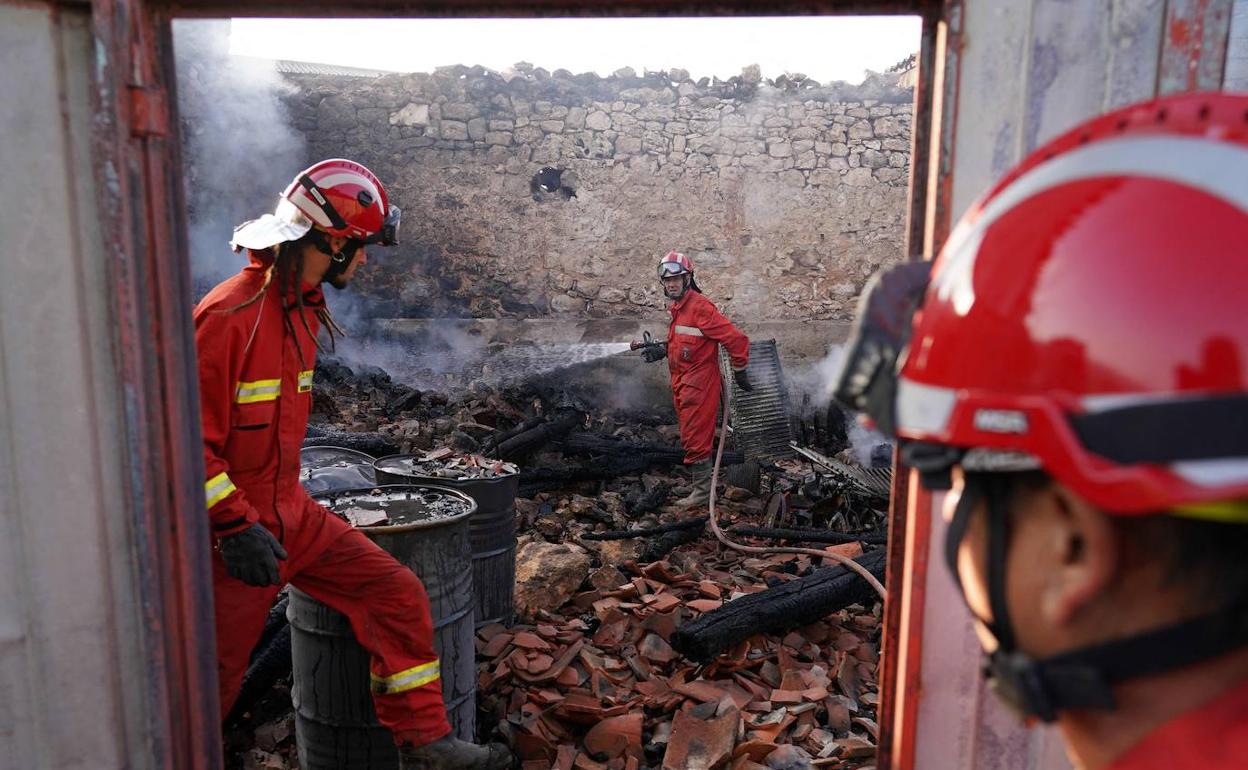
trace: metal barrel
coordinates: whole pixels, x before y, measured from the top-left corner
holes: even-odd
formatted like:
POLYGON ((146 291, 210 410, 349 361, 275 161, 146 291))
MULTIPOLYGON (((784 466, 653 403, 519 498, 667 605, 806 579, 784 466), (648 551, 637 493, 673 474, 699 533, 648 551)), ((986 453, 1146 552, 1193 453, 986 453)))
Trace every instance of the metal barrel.
POLYGON ((375 484, 374 457, 365 453, 350 449, 332 446, 306 446, 301 449, 300 456, 301 465, 300 482, 309 493, 314 495, 322 493, 350 489, 356 489, 375 484))
MULTIPOLYGON (((474 741, 476 678, 473 616, 468 521, 476 505, 467 495, 440 485, 408 485, 328 492, 314 497, 331 510, 342 511, 356 507, 375 507, 383 500, 388 514, 407 520, 402 524, 359 529, 419 577, 429 596, 434 627, 433 644, 439 657, 443 696, 454 736, 474 741)), ((291 646, 293 669, 292 699, 295 706, 299 764, 305 770, 399 770, 399 758, 391 733, 377 721, 370 689, 370 656, 356 640, 347 617, 292 586, 287 614, 292 631, 291 646)))
POLYGON ((514 599, 516 544, 515 501, 518 491, 519 473, 489 478, 459 480, 413 474, 410 461, 417 459, 415 455, 395 455, 378 459, 374 465, 379 483, 443 485, 465 493, 477 503, 477 509, 470 519, 469 526, 472 549, 473 583, 476 623, 478 628, 491 623, 511 624, 514 616, 514 599))

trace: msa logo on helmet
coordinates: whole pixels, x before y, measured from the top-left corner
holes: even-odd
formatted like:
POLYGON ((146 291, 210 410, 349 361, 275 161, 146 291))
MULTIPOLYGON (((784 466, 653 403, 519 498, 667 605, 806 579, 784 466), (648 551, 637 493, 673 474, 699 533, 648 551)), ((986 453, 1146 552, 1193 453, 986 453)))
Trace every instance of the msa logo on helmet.
POLYGON ((1025 434, 1028 430, 1028 423, 1026 415, 1021 412, 1013 410, 980 409, 975 412, 973 423, 977 430, 985 432, 1019 434, 1025 434))

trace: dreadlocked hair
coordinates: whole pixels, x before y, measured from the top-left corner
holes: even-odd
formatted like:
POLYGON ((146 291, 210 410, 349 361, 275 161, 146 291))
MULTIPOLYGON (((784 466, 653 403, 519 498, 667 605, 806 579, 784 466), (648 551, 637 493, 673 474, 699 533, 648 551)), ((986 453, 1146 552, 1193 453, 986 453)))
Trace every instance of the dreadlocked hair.
MULTIPOLYGON (((312 232, 296 240, 284 242, 276 246, 276 255, 266 270, 262 284, 255 294, 235 306, 214 312, 226 314, 236 312, 252 305, 262 298, 276 277, 282 298, 294 295, 293 304, 284 307, 284 322, 294 341, 301 365, 306 367, 306 362, 299 339, 288 311, 292 309, 297 310, 300 322, 319 352, 325 352, 325 348, 308 323, 301 286, 304 263, 303 253, 312 236, 312 232)), ((330 344, 329 352, 336 352, 336 338, 347 334, 333 317, 326 306, 315 308, 315 315, 327 332, 330 344)))
POLYGON ((231 314, 247 307, 260 300, 263 296, 272 282, 277 264, 277 259, 265 270, 263 283, 258 291, 250 297, 242 302, 234 306, 229 308, 211 311, 222 314, 231 314))

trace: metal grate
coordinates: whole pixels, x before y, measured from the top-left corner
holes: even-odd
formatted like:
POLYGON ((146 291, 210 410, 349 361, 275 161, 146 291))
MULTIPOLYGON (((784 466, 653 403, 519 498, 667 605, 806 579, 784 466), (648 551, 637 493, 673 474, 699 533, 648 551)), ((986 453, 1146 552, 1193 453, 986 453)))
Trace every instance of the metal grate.
POLYGON ((730 415, 735 445, 748 459, 767 462, 793 456, 791 423, 787 389, 779 357, 777 342, 773 340, 751 341, 748 375, 753 387, 753 392, 742 392, 735 383, 727 353, 720 347, 720 364, 730 395, 730 415))

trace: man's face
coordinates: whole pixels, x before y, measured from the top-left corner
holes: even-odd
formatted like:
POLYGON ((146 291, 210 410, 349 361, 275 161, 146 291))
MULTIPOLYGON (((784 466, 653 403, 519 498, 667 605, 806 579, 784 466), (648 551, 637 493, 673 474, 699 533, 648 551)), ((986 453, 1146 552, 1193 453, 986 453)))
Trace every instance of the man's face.
POLYGON ((679 299, 684 291, 688 277, 685 273, 684 275, 666 276, 661 279, 662 285, 666 296, 671 299, 679 299))
MULTIPOLYGON (((349 261, 347 268, 341 273, 333 277, 329 282, 335 289, 343 289, 348 286, 356 270, 368 261, 365 247, 359 246, 354 255, 346 254, 349 261)), ((350 245, 346 239, 335 238, 332 243, 333 247, 337 249, 350 248, 350 245)))
MULTIPOLYGON (((1042 486, 1016 485, 1009 498, 1009 538, 1005 561, 1005 587, 1006 605, 1018 649, 1034 657, 1046 657, 1099 639, 1113 622, 1116 604, 1104 591, 1114 560, 1106 516, 1052 482, 1042 486)), ((958 549, 957 567, 967 605, 978 618, 993 620, 988 585, 988 505, 981 499, 972 511, 964 537, 958 549)), ((954 467, 952 488, 945 496, 941 512, 948 523, 966 486, 963 470, 954 467)), ((976 631, 986 652, 995 650, 998 642, 986 628, 976 622, 976 631)))

